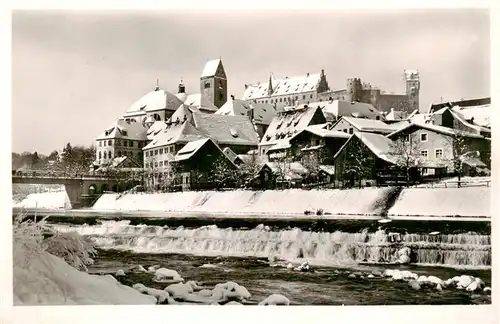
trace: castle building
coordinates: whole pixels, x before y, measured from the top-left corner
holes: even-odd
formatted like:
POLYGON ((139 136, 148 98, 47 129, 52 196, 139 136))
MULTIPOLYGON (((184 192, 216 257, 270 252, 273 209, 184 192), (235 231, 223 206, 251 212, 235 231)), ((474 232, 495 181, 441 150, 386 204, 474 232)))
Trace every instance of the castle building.
POLYGON ((368 103, 374 106, 378 111, 388 113, 393 109, 410 113, 419 109, 419 97, 420 83, 419 72, 415 70, 405 70, 404 75, 406 90, 406 94, 388 94, 377 88, 363 82, 358 78, 349 78, 346 82, 346 88, 331 90, 329 86, 323 69, 321 73, 290 77, 286 77, 282 79, 275 79, 273 75, 270 76, 268 82, 258 83, 254 85, 245 85, 245 90, 242 99, 253 101, 257 103, 266 103, 271 104, 278 108, 307 104, 315 102, 338 100, 356 102, 368 103))

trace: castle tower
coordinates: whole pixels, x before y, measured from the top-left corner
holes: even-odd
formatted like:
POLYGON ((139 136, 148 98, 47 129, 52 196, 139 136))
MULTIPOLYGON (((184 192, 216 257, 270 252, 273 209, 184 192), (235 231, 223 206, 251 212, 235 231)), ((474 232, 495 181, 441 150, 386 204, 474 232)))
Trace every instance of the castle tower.
POLYGON ((419 74, 418 70, 404 70, 405 77, 406 89, 406 93, 408 100, 409 105, 408 110, 409 113, 419 109, 419 99, 420 81, 419 74))
POLYGON ((221 59, 217 59, 215 60, 211 60, 206 63, 200 78, 200 93, 208 98, 216 107, 220 108, 227 100, 227 79, 223 65, 221 59))
POLYGON ((358 78, 349 78, 348 80, 347 78, 347 83, 346 88, 347 96, 346 100, 352 102, 361 101, 362 99, 362 95, 363 87, 360 79, 358 78))
POLYGON ((185 85, 183 84, 183 80, 182 77, 178 86, 178 93, 181 94, 185 93, 185 85))

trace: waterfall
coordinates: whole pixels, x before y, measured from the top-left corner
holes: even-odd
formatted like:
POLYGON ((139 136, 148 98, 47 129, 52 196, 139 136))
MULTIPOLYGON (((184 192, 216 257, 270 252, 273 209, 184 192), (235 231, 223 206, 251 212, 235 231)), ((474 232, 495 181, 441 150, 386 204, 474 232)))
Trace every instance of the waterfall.
POLYGON ((383 230, 369 233, 367 229, 357 233, 336 232, 318 232, 304 231, 297 228, 286 230, 272 231, 266 226, 260 225, 253 229, 218 228, 214 225, 195 228, 137 225, 130 225, 130 221, 103 221, 102 224, 90 226, 86 225, 78 226, 55 224, 51 225, 57 230, 65 232, 74 231, 93 239, 97 246, 104 249, 117 249, 128 250, 140 253, 173 253, 209 256, 216 255, 250 257, 275 257, 289 261, 305 259, 314 264, 329 265, 344 265, 362 262, 387 262, 394 261, 398 250, 404 246, 412 248, 413 263, 438 266, 448 266, 491 267, 491 240, 489 235, 478 235, 473 233, 428 235, 424 234, 407 234, 387 233, 383 230))

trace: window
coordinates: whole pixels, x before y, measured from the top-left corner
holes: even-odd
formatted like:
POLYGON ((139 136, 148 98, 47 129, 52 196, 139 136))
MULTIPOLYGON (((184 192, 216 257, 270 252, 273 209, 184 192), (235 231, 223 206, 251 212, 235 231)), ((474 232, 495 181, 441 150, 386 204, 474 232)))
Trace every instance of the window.
POLYGON ((122 156, 122 152, 120 151, 118 151, 118 155, 119 157, 122 156))
POLYGON ((145 154, 146 157, 150 156, 149 155, 149 151, 146 151, 145 154))
POLYGON ((98 158, 101 159, 102 158, 102 154, 100 150, 98 153, 98 158))
POLYGON ((160 167, 164 166, 163 165, 163 161, 160 161, 159 164, 160 167))
POLYGON ((210 83, 206 82, 208 83, 205 83, 204 87, 205 89, 209 89, 210 87, 210 83))
POLYGON ((112 157, 113 159, 113 154, 110 150, 109 155, 110 160, 112 157))
POLYGON ((158 162, 155 162, 154 166, 157 167, 158 167, 158 162))
POLYGON ((347 129, 343 129, 343 132, 347 133, 347 129))
POLYGON ((303 100, 307 99, 306 98, 306 95, 303 95, 303 100))
POLYGON ((129 141, 129 147, 134 147, 134 142, 133 141, 129 141))
POLYGON ((161 148, 160 150, 159 148, 159 153, 160 155, 163 154, 163 148, 161 148))
POLYGON ((349 128, 349 134, 353 134, 353 128, 349 128))
POLYGON ((126 141, 123 142, 123 143, 126 148, 128 146, 128 142, 126 141))
POLYGON ((105 150, 103 155, 104 159, 107 159, 107 153, 105 150))
POLYGON ((283 98, 280 98, 279 101, 279 102, 283 102, 282 101, 283 98))
POLYGON ((154 150, 154 154, 155 156, 158 155, 158 150, 156 150, 158 149, 154 150))
POLYGON ((152 163, 151 161, 149 165, 152 170, 153 167, 153 161, 152 163))
POLYGON ((314 98, 313 97, 312 93, 311 95, 310 93, 310 99, 314 98))
POLYGON ((380 116, 376 116, 376 120, 380 120, 380 116))
POLYGON ((137 155, 137 159, 140 160, 141 160, 142 156, 142 152, 138 152, 137 155))
POLYGON ((107 141, 104 141, 104 145, 106 148, 107 144, 107 141))
POLYGON ((108 146, 112 146, 112 140, 108 140, 108 146))
POLYGON ((295 100, 298 100, 298 96, 295 96, 295 100))
POLYGON ((427 142, 428 138, 428 134, 427 133, 424 133, 420 134, 421 143, 422 142, 427 142))
POLYGON ((428 154, 427 150, 422 150, 421 152, 421 156, 425 158, 427 158, 428 154))
POLYGON ((438 158, 443 158, 443 149, 436 149, 435 152, 435 157, 438 158))
POLYGON ((99 141, 99 147, 102 147, 102 143, 103 142, 99 141))
POLYGON ((410 141, 410 135, 406 135, 403 137, 403 141, 408 142, 410 141))

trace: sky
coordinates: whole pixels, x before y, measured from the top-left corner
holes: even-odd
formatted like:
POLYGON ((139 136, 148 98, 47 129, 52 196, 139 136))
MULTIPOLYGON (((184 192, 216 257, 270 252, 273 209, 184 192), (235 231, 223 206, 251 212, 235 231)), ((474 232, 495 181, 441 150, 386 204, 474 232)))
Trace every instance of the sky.
POLYGON ((418 69, 421 77, 420 110, 425 111, 432 102, 448 101, 490 96, 490 24, 488 11, 464 9, 413 10, 373 11, 234 11, 230 12, 154 11, 14 11, 12 18, 12 146, 13 152, 36 151, 43 154, 62 149, 68 141, 73 145, 92 145, 95 137, 125 113, 129 106, 155 87, 158 78, 161 88, 176 94, 179 81, 183 78, 188 93, 199 93, 199 78, 206 60, 221 58, 228 78, 228 94, 241 98, 245 84, 267 81, 271 71, 276 78, 324 71, 331 89, 345 88, 346 78, 357 77, 390 93, 404 93, 403 70, 418 69))

